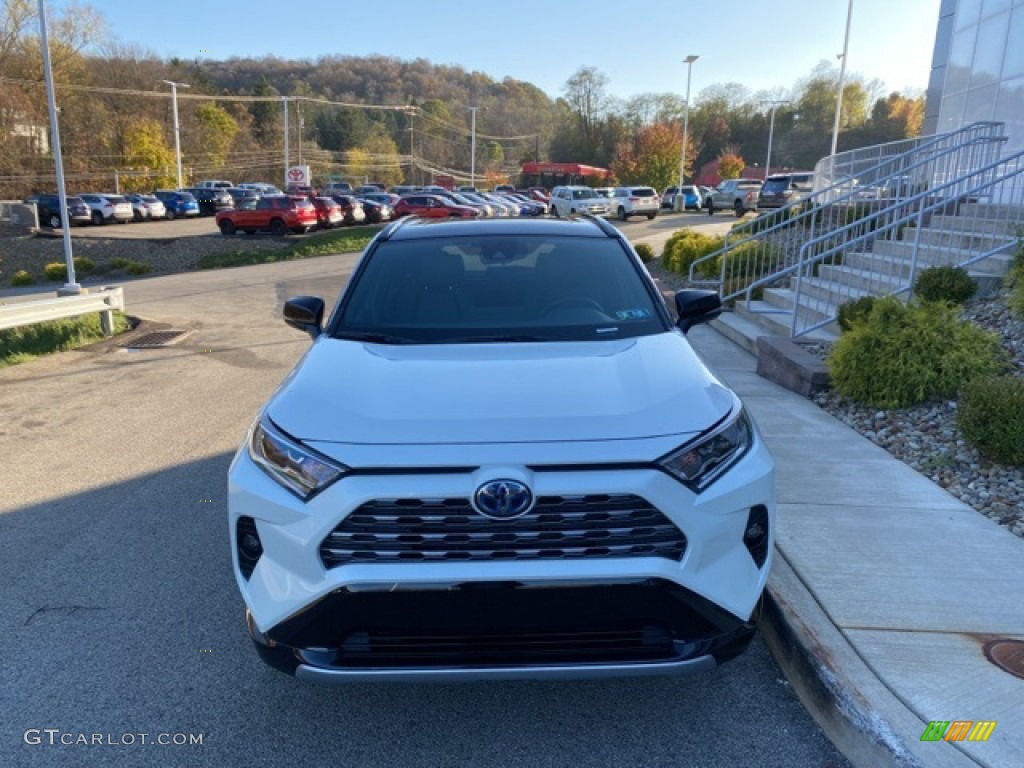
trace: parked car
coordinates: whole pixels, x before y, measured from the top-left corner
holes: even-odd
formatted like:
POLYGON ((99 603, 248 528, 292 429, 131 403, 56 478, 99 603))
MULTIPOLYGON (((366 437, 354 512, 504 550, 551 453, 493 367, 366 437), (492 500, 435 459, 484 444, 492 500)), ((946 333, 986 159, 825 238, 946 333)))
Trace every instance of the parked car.
POLYGON ((245 200, 255 200, 262 196, 260 191, 254 188, 247 188, 238 187, 226 189, 227 193, 231 196, 235 207, 245 200))
POLYGON ((578 213, 585 213, 600 216, 607 216, 610 211, 609 200, 598 196, 593 189, 585 186, 557 186, 552 191, 550 206, 551 215, 556 217, 572 215, 578 213))
POLYGON ((357 195, 368 193, 378 193, 387 191, 385 185, 371 183, 360 186, 352 190, 352 194, 357 195))
MULTIPOLYGON (((393 194, 400 196, 423 191, 422 186, 406 185, 394 185, 387 191, 393 194)), ((379 193, 382 191, 378 190, 376 192, 366 193, 367 194, 372 194, 379 193)))
POLYGON ((756 210, 759 192, 763 182, 758 179, 731 179, 722 181, 713 191, 708 199, 708 212, 713 215, 716 210, 729 209, 734 211, 737 217, 742 217, 746 212, 756 210))
POLYGON ((352 185, 347 182, 342 182, 332 181, 323 187, 322 191, 325 196, 332 196, 338 194, 347 194, 352 192, 352 185))
POLYGON ((315 197, 320 195, 320 191, 316 188, 308 185, 299 185, 291 184, 286 186, 285 194, 293 196, 315 197))
POLYGON ((317 212, 309 198, 301 196, 277 195, 268 195, 253 201, 245 201, 240 207, 219 211, 216 215, 216 223, 222 234, 228 236, 235 234, 239 229, 250 235, 261 230, 268 230, 276 236, 286 236, 289 232, 304 233, 317 226, 317 212))
POLYGON ((528 195, 533 199, 546 204, 550 204, 550 195, 544 188, 532 187, 527 190, 528 195))
POLYGON ((480 211, 480 215, 486 217, 494 217, 496 214, 496 207, 492 204, 475 195, 471 197, 472 193, 454 193, 449 197, 457 204, 476 208, 480 211))
POLYGON ((397 194, 386 192, 378 192, 376 193, 366 193, 359 195, 359 199, 370 200, 385 205, 392 209, 401 197, 397 194))
POLYGON ((339 226, 345 221, 345 215, 335 198, 323 196, 309 198, 316 212, 318 224, 321 228, 327 229, 339 226))
POLYGON ((173 220, 179 217, 187 217, 198 216, 200 212, 198 203, 193 195, 188 192, 172 190, 157 190, 154 194, 165 206, 167 220, 173 220))
POLYGON ((131 220, 134 216, 131 205, 126 199, 118 195, 110 195, 98 193, 87 193, 77 195, 90 208, 90 217, 93 224, 100 225, 112 222, 123 224, 131 220))
MULTIPOLYGON (((466 192, 475 193, 480 191, 478 188, 472 185, 464 185, 457 187, 456 191, 462 193, 466 192)), ((503 191, 507 189, 514 191, 514 187, 507 185, 499 185, 499 187, 495 187, 494 191, 503 191)))
POLYGON ((614 189, 610 202, 612 206, 612 211, 620 221, 626 221, 632 216, 641 215, 646 216, 647 220, 652 220, 656 217, 660 207, 660 200, 656 192, 652 187, 640 186, 632 187, 618 187, 614 189))
POLYGON ((282 190, 271 184, 262 182, 245 182, 237 185, 237 188, 246 189, 254 189, 262 195, 276 195, 283 194, 282 190))
MULTIPOLYGON (((703 202, 700 190, 696 185, 685 185, 682 187, 684 198, 684 208, 687 210, 699 210, 703 207, 703 202)), ((679 189, 677 186, 670 186, 662 193, 661 200, 661 209, 667 209, 674 210, 676 203, 676 196, 679 189)))
MULTIPOLYGON (((493 190, 496 193, 514 193, 517 191, 514 185, 506 184, 496 185, 493 190)), ((464 191, 470 191, 472 192, 477 190, 473 188, 469 188, 464 191)), ((462 188, 459 189, 462 191, 462 188)))
POLYGON ((501 208, 508 216, 515 217, 520 215, 520 205, 498 194, 485 192, 477 192, 475 196, 481 198, 494 206, 501 208))
POLYGON ((787 173, 770 175, 759 190, 758 203, 758 208, 779 208, 791 203, 795 203, 810 195, 813 188, 814 173, 787 173))
POLYGON ((754 638, 773 558, 776 517, 773 458, 740 399, 708 370, 686 340, 687 330, 720 314, 721 302, 713 292, 685 290, 675 295, 676 322, 628 241, 604 220, 531 220, 392 224, 368 247, 329 319, 324 299, 305 295, 285 301, 284 321, 314 338, 311 346, 256 416, 227 473, 231 569, 245 605, 245 626, 265 663, 308 682, 334 682, 587 677, 705 672, 744 652, 754 638))
POLYGON ((199 187, 193 187, 180 190, 192 194, 199 206, 200 214, 213 216, 219 211, 234 207, 234 200, 227 190, 229 188, 209 187, 205 188, 199 187))
POLYGON ((166 209, 163 203, 159 199, 152 195, 136 194, 130 194, 125 196, 132 205, 134 220, 138 222, 159 219, 164 219, 166 216, 166 209))
POLYGON ((470 218, 477 217, 481 214, 476 208, 457 204, 439 195, 416 194, 402 197, 396 205, 394 211, 395 218, 410 215, 432 218, 470 218))
POLYGON ((593 190, 598 196, 605 198, 611 198, 614 192, 614 187, 598 187, 593 190))
POLYGON ((361 204, 365 215, 365 219, 366 223, 381 223, 390 221, 393 217, 393 212, 390 205, 366 198, 357 198, 361 204))
POLYGON ((80 198, 75 196, 66 196, 67 217, 61 217, 59 195, 55 194, 36 194, 28 197, 24 202, 36 204, 37 218, 40 225, 56 229, 61 227, 64 220, 69 221, 72 226, 77 225, 89 224, 92 220, 90 207, 80 198))
POLYGON ((679 187, 674 185, 666 188, 661 195, 661 208, 672 210, 675 206, 675 198, 678 191, 679 187))
POLYGON ((523 216, 538 216, 545 215, 548 211, 548 207, 540 202, 531 200, 515 193, 494 193, 518 207, 518 215, 523 216))
POLYGON ((339 207, 344 224, 353 225, 363 223, 366 217, 365 212, 362 205, 357 198, 352 195, 333 195, 333 199, 339 207))
POLYGON ((196 188, 211 189, 227 189, 235 186, 232 182, 225 180, 204 180, 195 185, 196 188))

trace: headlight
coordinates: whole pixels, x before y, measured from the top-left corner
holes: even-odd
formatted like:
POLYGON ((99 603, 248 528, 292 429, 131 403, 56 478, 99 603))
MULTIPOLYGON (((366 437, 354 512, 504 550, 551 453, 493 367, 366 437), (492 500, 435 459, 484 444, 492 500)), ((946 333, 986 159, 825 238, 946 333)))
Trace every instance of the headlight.
POLYGON ((741 409, 713 431, 698 438, 660 460, 661 466, 679 479, 693 491, 699 493, 706 488, 744 455, 753 442, 753 428, 745 410, 741 409))
POLYGON ((348 468, 343 465, 335 463, 288 437, 275 427, 264 413, 252 428, 248 443, 249 455, 270 477, 304 501, 344 475, 348 468))

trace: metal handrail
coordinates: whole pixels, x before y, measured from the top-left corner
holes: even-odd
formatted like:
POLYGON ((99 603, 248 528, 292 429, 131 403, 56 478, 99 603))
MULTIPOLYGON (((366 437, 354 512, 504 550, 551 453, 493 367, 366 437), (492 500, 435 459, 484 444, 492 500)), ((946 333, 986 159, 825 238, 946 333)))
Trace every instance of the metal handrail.
MULTIPOLYGON (((868 215, 835 230, 807 241, 801 247, 798 262, 782 273, 761 279, 745 289, 747 306, 749 306, 754 291, 759 286, 796 272, 796 284, 794 290, 791 335, 796 337, 835 321, 833 317, 809 325, 798 331, 800 300, 805 274, 831 256, 851 251, 851 247, 859 244, 886 241, 885 235, 913 224, 916 229, 909 276, 901 282, 898 290, 887 291, 884 295, 899 295, 912 289, 916 276, 918 252, 926 215, 947 212, 951 206, 958 209, 963 202, 977 202, 976 198, 984 193, 1003 192, 1015 189, 1007 182, 1018 177, 1024 177, 1024 150, 1006 158, 1000 159, 963 176, 910 196, 887 208, 868 215), (807 253, 820 244, 840 238, 843 234, 859 228, 867 230, 853 238, 831 245, 820 253, 808 257, 807 253), (907 209, 907 213, 887 221, 879 229, 870 226, 894 215, 898 209, 907 209), (943 192, 954 193, 943 196, 943 192)), ((1013 240, 958 262, 958 267, 972 264, 1015 247, 1013 240)), ((1008 197, 1013 201, 1006 206, 1008 213, 1014 204, 1024 204, 1024 199, 1018 201, 1014 193, 1008 197)))
MULTIPOLYGON (((898 166, 887 175, 879 177, 876 181, 883 182, 898 179, 903 180, 908 174, 942 158, 951 156, 975 146, 992 144, 997 158, 998 146, 1008 141, 1005 135, 984 135, 1004 125, 993 121, 983 121, 930 139, 904 155, 891 157, 862 172, 874 171, 893 165, 898 166), (970 136, 966 139, 924 158, 915 157, 922 151, 956 139, 961 136, 970 136)), ((721 248, 694 261, 690 266, 688 280, 694 284, 715 285, 714 278, 698 279, 695 275, 701 265, 724 255, 731 247, 730 239, 741 238, 745 241, 752 236, 756 238, 765 239, 767 235, 798 225, 809 220, 814 227, 814 218, 821 210, 817 204, 822 198, 835 195, 835 190, 851 180, 845 179, 833 186, 815 193, 804 199, 783 207, 767 216, 779 219, 775 224, 764 226, 764 221, 759 222, 763 229, 753 232, 757 218, 725 234, 721 248), (801 206, 802 210, 794 216, 790 214, 795 206, 801 206)), ((829 201, 830 206, 850 201, 863 202, 860 197, 861 191, 851 188, 829 201)), ((725 289, 725 259, 722 257, 722 272, 718 281, 718 285, 723 301, 743 291, 727 295, 725 289)))

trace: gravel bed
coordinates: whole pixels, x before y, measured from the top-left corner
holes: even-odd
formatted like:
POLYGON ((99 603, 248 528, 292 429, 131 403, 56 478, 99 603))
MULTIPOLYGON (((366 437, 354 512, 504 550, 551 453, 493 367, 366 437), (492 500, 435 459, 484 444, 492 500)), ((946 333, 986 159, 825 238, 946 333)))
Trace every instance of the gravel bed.
MULTIPOLYGON (((1024 538, 1024 468, 1001 465, 984 458, 966 442, 956 425, 957 402, 951 401, 925 404, 909 408, 884 411, 857 404, 829 390, 812 398, 816 404, 942 487, 969 506, 1006 527, 1013 533, 1024 538)), ((1017 374, 1024 377, 1024 322, 1012 316, 1007 305, 1007 293, 1003 291, 990 296, 971 300, 964 309, 964 317, 998 334, 1017 374)), ((829 344, 804 344, 805 349, 824 360, 829 350, 829 344)))

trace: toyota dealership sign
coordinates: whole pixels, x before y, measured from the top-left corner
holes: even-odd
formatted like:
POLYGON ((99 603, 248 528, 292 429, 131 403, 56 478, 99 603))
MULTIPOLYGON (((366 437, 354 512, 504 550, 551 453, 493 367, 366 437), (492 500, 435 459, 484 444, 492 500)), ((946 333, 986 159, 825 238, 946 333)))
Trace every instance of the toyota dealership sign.
POLYGON ((287 172, 287 184, 298 186, 311 186, 311 182, 310 167, 307 165, 291 166, 287 172))

